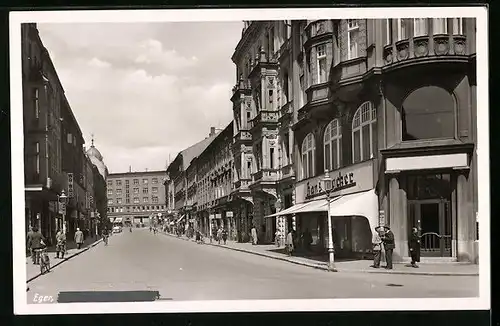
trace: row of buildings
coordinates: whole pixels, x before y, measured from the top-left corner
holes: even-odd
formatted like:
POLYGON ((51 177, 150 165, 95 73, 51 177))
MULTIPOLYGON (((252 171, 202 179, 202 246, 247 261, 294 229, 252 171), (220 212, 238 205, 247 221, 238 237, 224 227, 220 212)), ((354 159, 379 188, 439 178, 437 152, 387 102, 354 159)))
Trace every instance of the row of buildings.
POLYGON ((231 239, 248 242, 251 226, 257 227, 260 242, 272 242, 277 229, 283 235, 292 228, 299 232, 310 231, 313 239, 313 250, 324 253, 328 242, 326 193, 322 182, 326 169, 333 181, 331 210, 336 256, 362 256, 371 250, 371 235, 375 227, 386 224, 392 228, 396 239, 395 260, 403 260, 408 258, 407 240, 412 227, 417 227, 422 237, 422 254, 425 259, 451 261, 477 261, 477 228, 476 21, 469 18, 406 18, 402 19, 350 19, 303 21, 245 21, 241 38, 232 57, 237 75, 232 98, 234 118, 222 132, 211 132, 209 137, 181 152, 169 166, 165 182, 167 211, 209 234, 209 225, 222 225, 228 229, 231 239))
POLYGON ((106 193, 106 184, 107 170, 102 156, 92 143, 88 151, 84 146, 85 142, 79 125, 73 113, 48 52, 41 41, 36 23, 22 24, 22 72, 24 147, 25 213, 26 231, 33 226, 38 226, 44 235, 54 243, 56 230, 63 227, 63 214, 65 219, 67 234, 71 238, 77 227, 94 232, 99 223, 99 218, 106 219, 107 208, 106 193), (68 197, 65 201, 61 196, 63 193, 68 197))

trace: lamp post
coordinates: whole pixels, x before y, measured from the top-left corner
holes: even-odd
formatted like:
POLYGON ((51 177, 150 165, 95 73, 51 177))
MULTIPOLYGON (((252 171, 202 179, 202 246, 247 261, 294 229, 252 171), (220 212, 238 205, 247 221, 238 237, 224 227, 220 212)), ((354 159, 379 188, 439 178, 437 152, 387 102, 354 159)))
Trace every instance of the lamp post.
POLYGON ((327 209, 328 231, 328 237, 329 235, 328 244, 328 250, 329 258, 328 267, 329 271, 336 272, 334 261, 334 249, 332 229, 332 222, 330 212, 330 199, 332 187, 332 180, 328 170, 325 170, 325 177, 322 179, 323 183, 323 187, 325 190, 327 202, 327 209))
POLYGON ((63 207, 62 211, 63 221, 63 234, 66 234, 66 201, 68 197, 66 195, 63 188, 62 192, 61 190, 61 195, 59 196, 60 200, 62 200, 63 207))
MULTIPOLYGON (((276 241, 278 247, 281 245, 283 236, 281 230, 281 218, 283 218, 279 215, 277 215, 276 218, 276 228, 278 231, 279 237, 276 241)), ((281 210, 281 201, 279 197, 278 197, 275 203, 276 214, 277 212, 278 214, 281 210)))

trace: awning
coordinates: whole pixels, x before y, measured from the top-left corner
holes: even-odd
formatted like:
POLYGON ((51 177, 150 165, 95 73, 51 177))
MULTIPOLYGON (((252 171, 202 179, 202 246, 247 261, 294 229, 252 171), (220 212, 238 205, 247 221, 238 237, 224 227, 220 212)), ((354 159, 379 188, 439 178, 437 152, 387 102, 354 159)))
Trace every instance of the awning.
POLYGON ((187 215, 183 215, 175 222, 178 223, 187 215))
POLYGON ((115 218, 113 222, 116 223, 121 223, 123 219, 121 218, 115 218))
POLYGON ((368 219, 370 227, 373 233, 374 228, 378 226, 378 197, 374 189, 367 191, 343 196, 334 201, 330 205, 330 215, 334 217, 337 216, 362 216, 368 219))
POLYGON ((321 199, 323 200, 317 200, 304 203, 297 204, 291 207, 277 213, 267 216, 266 217, 266 218, 286 215, 298 213, 317 212, 326 212, 327 210, 327 203, 326 199, 321 199))

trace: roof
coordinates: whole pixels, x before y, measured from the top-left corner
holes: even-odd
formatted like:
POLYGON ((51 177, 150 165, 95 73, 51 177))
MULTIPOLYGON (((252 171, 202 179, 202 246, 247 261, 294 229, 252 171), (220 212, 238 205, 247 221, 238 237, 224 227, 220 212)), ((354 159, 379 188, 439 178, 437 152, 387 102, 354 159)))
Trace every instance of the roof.
POLYGON ((182 155, 183 165, 183 170, 186 171, 189 167, 191 164, 192 160, 202 153, 210 144, 217 136, 219 133, 217 132, 216 134, 209 137, 189 147, 182 151, 181 151, 180 155, 182 155))

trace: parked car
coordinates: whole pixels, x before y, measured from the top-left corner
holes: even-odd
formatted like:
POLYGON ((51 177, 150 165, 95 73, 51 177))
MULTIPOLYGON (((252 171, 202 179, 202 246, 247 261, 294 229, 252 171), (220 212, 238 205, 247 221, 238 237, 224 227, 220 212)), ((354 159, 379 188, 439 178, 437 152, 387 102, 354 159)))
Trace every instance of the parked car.
POLYGON ((114 226, 112 230, 113 233, 118 233, 122 232, 122 227, 120 226, 114 226))

